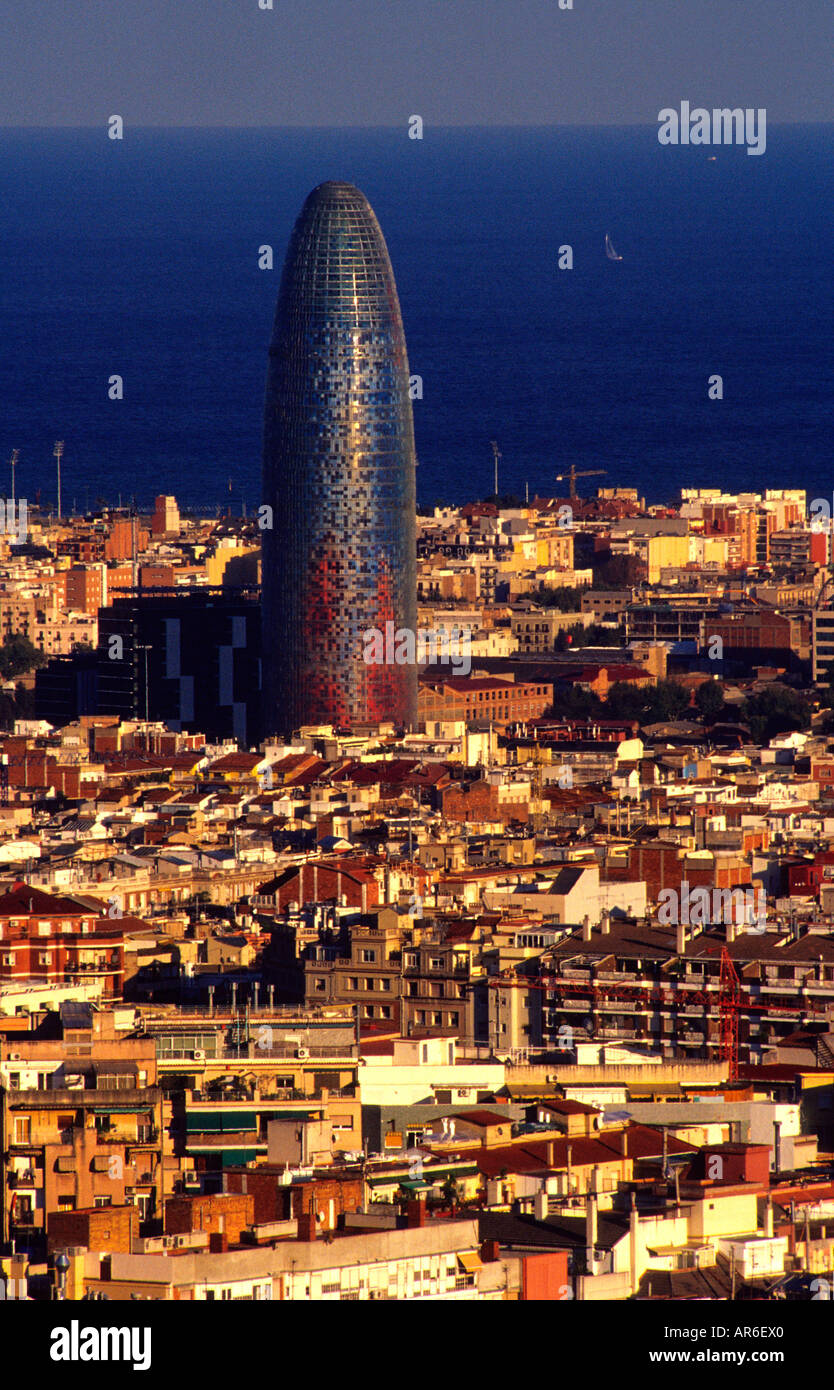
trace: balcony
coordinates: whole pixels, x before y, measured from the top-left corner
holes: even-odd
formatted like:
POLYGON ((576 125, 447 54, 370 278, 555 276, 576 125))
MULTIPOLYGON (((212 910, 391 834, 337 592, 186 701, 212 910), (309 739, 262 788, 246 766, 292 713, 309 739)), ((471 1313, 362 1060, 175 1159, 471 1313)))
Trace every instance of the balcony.
POLYGON ((36 1182, 35 1170, 29 1169, 21 1172, 11 1172, 7 1174, 7 1185, 10 1190, 16 1190, 27 1187, 34 1187, 36 1182))
POLYGON ((112 1109, 116 1111, 126 1112, 151 1109, 159 1104, 162 1094, 161 1090, 155 1087, 137 1087, 132 1089, 102 1090, 80 1089, 58 1089, 43 1091, 12 1092, 8 1094, 8 1106, 12 1112, 18 1108, 29 1110, 56 1110, 67 1111, 112 1109))

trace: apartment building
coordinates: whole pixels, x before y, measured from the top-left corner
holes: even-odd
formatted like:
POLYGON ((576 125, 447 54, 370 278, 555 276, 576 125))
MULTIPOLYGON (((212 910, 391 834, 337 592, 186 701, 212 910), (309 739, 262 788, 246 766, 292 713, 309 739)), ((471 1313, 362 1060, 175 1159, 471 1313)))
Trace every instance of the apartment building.
POLYGON ((0 1043, 0 1151, 2 1155, 2 1241, 15 1240, 19 1249, 43 1252, 49 1213, 132 1204, 143 1221, 161 1210, 164 1118, 162 1091, 157 1084, 155 1051, 152 1042, 138 1038, 102 1035, 89 1005, 63 1005, 62 1037, 51 1041, 18 1037, 0 1043))
POLYGON ((31 979, 46 982, 98 981, 105 997, 121 996, 124 979, 125 928, 121 913, 105 914, 103 903, 94 899, 54 896, 19 881, 11 890, 0 896, 0 983, 31 979))

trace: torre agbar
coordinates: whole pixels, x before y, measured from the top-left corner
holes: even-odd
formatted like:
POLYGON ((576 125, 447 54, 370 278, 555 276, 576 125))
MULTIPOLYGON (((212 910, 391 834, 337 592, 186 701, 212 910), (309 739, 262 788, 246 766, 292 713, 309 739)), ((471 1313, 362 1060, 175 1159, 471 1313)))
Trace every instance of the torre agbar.
POLYGON ((263 530, 263 733, 288 735, 303 725, 331 724, 344 727, 389 720, 404 727, 416 720, 417 678, 416 666, 365 662, 367 630, 391 634, 401 628, 416 630, 415 451, 407 356, 398 296, 387 248, 375 214, 363 194, 351 184, 329 181, 310 192, 294 227, 285 261, 276 312, 266 390, 263 471, 263 500, 272 510, 273 528, 263 530))

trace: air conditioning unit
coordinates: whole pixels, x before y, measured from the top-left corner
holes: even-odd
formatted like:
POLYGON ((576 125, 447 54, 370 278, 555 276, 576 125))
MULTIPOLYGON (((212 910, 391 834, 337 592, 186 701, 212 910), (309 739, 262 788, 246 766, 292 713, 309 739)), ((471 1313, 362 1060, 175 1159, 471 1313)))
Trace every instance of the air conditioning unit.
POLYGON ((196 1061, 206 1061, 206 1054, 204 1050, 200 1049, 195 1049, 192 1054, 192 1059, 196 1061))
POLYGON ((301 1060, 305 1060, 308 1059, 310 1054, 308 1049, 304 1047, 299 1047, 296 1051, 296 1057, 301 1060))
POLYGON ((8 1053, 8 1061, 19 1061, 23 1060, 22 1054, 16 1052, 8 1053))

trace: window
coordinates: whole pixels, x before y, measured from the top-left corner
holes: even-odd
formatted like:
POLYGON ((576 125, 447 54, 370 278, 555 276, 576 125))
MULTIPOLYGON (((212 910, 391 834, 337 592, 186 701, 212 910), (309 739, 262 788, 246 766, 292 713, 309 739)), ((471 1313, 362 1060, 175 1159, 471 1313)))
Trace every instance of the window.
POLYGON ((376 951, 369 949, 362 949, 360 952, 360 959, 362 963, 374 963, 376 959, 376 951))
POLYGON ((9 1090, 20 1090, 20 1072, 9 1073, 9 1090))
POLYGON ((354 991, 358 991, 359 987, 359 977, 348 977, 348 989, 354 991))
POLYGON ((15 1117, 14 1124, 14 1144, 27 1144, 31 1142, 31 1117, 15 1117))
POLYGON ((323 977, 315 977, 314 986, 315 991, 320 992, 325 992, 326 988, 326 979, 323 977))

